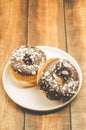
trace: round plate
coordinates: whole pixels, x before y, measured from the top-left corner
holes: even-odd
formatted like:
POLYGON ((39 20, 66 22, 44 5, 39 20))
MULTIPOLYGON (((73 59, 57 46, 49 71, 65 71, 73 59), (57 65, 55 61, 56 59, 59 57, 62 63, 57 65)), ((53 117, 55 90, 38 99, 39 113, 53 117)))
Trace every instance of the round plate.
POLYGON ((9 67, 9 63, 7 63, 4 69, 3 74, 3 78, 2 76, 4 88, 9 97, 16 103, 21 106, 28 109, 38 111, 48 111, 60 108, 66 105, 70 102, 75 98, 79 91, 81 87, 82 81, 82 75, 81 70, 78 64, 75 60, 75 59, 65 52, 59 49, 53 47, 45 46, 36 46, 45 52, 47 57, 47 59, 55 57, 64 58, 68 59, 75 67, 77 70, 79 74, 80 79, 80 83, 79 88, 76 94, 76 95, 75 95, 68 101, 64 102, 56 101, 58 102, 50 100, 46 97, 46 96, 42 94, 38 86, 37 86, 30 88, 22 88, 17 85, 13 80, 10 74, 9 67))

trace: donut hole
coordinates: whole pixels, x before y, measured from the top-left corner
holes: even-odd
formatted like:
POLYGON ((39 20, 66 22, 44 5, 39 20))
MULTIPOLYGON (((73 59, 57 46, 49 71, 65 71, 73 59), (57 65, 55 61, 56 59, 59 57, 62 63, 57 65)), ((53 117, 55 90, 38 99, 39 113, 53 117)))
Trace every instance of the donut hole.
POLYGON ((33 65, 33 61, 31 57, 31 55, 25 54, 24 59, 23 60, 26 65, 33 65))
POLYGON ((64 81, 67 81, 71 74, 69 69, 65 67, 63 69, 62 67, 59 71, 58 68, 55 74, 59 77, 64 81))

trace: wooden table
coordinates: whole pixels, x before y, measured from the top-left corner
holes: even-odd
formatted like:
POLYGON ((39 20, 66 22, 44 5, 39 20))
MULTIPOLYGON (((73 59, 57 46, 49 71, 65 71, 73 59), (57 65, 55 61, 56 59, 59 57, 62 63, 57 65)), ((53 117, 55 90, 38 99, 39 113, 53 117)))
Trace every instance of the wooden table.
POLYGON ((0 0, 0 130, 86 130, 86 79, 85 81, 86 75, 86 56, 85 58, 86 52, 86 1, 84 0, 0 0), (21 107, 16 104, 9 98, 4 90, 2 82, 2 75, 4 67, 6 64, 13 50, 19 46, 24 44, 33 45, 37 45, 52 46, 63 50, 68 52, 70 54, 76 59, 80 66, 83 74, 83 80, 82 87, 79 93, 72 103, 61 109, 47 114, 35 112, 25 109, 21 107))

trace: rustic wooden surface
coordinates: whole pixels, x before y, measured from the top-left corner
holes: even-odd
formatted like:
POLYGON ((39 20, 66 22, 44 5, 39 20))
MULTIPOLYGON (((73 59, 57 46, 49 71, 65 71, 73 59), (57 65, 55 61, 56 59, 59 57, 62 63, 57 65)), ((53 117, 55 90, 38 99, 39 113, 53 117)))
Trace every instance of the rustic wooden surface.
POLYGON ((14 0, 0 0, 0 64, 0 100, 0 130, 56 130, 86 130, 86 91, 86 79, 85 81, 86 73, 86 59, 85 55, 86 49, 86 1, 84 0, 49 0, 14 0), (15 104, 7 95, 4 90, 2 82, 2 75, 4 67, 8 60, 13 50, 17 47, 24 44, 33 45, 42 45, 53 46, 61 49, 68 52, 70 54, 76 59, 80 66, 83 74, 83 82, 82 87, 78 95, 73 101, 71 104, 65 107, 60 110, 57 110, 50 113, 40 113, 31 111, 23 108, 15 104))

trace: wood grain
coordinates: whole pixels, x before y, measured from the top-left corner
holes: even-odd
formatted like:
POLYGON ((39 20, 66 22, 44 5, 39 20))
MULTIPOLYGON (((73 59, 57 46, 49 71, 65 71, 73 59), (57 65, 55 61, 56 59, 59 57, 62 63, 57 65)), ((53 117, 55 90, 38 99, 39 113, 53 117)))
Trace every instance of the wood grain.
MULTIPOLYGON (((38 0, 32 1, 30 0, 29 3, 28 20, 28 44, 33 45, 44 45, 57 47, 61 49, 66 50, 65 38, 64 21, 64 14, 63 1, 61 0, 60 1, 54 0, 38 0)), ((34 130, 58 130, 70 130, 70 111, 69 107, 67 107, 57 113, 45 115, 37 115, 35 111, 35 114, 30 114, 30 112, 28 111, 26 111, 25 118, 25 130, 29 130, 27 129, 34 130), (64 122, 65 119, 65 124, 64 122)))
POLYGON ((53 130, 58 130, 56 129, 63 130, 70 130, 70 122, 69 111, 69 107, 65 107, 67 108, 62 109, 62 111, 60 111, 56 112, 56 111, 50 113, 44 114, 40 114, 35 112, 34 114, 29 113, 29 111, 26 111, 25 120, 26 120, 25 125, 25 130, 28 130, 28 128, 31 130, 41 130, 39 129, 44 130, 48 130, 46 129, 53 130))
POLYGON ((76 99, 72 102, 71 109, 71 122, 72 130, 83 130, 81 129, 85 130, 86 128, 86 102, 85 104, 86 100, 86 79, 85 81, 86 75, 86 59, 85 55, 86 51, 86 28, 85 30, 86 26, 86 1, 74 0, 71 1, 71 2, 67 0, 65 0, 65 4, 66 10, 65 8, 66 20, 66 33, 67 37, 68 51, 78 62, 82 70, 83 76, 83 82, 81 90, 78 95, 76 99))
POLYGON ((86 98, 86 79, 85 81, 86 73, 86 59, 85 55, 86 51, 86 16, 86 1, 76 0, 23 0, 0 0, 0 64, 0 97, 1 95, 0 102, 0 130, 56 130, 86 130, 86 102, 85 104, 86 98), (73 102, 69 105, 57 111, 53 111, 49 113, 34 112, 29 110, 27 110, 15 104, 7 95, 4 90, 2 82, 2 75, 4 67, 8 60, 13 50, 17 48, 19 46, 24 44, 33 45, 38 45, 53 46, 69 52, 78 62, 81 68, 83 75, 83 82, 82 87, 79 93, 73 102))
POLYGON ((23 130, 24 126, 24 109, 20 107, 14 103, 13 102, 7 95, 4 90, 2 83, 2 75, 4 67, 8 60, 11 54, 14 49, 22 44, 26 44, 26 36, 27 16, 26 18, 27 14, 27 2, 23 0, 22 2, 19 0, 0 0, 0 61, 1 65, 0 66, 0 130, 23 130))
POLYGON ((63 49, 65 49, 65 41, 64 24, 64 13, 63 4, 63 0, 58 1, 56 0, 39 0, 41 1, 37 0, 34 1, 32 0, 29 1, 28 22, 28 44, 37 45, 47 45, 57 47, 63 49))

